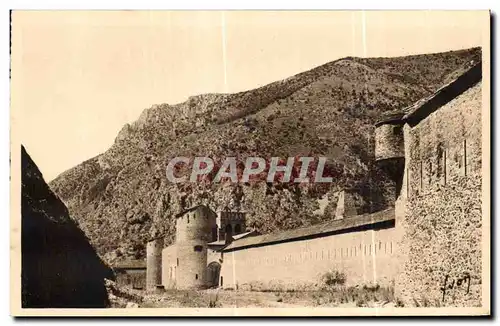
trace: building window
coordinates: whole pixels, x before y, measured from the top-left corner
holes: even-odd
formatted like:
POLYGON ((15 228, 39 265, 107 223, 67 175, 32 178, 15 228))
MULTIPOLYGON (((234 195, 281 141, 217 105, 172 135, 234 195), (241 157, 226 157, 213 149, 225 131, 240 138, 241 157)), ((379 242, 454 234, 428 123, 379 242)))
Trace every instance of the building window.
POLYGON ((447 152, 448 151, 444 150, 443 155, 443 169, 444 181, 445 186, 447 182, 447 152))
POLYGON ((195 246, 194 247, 194 251, 197 252, 202 252, 203 250, 203 246, 197 245, 195 246))
POLYGON ((406 187, 407 197, 411 196, 410 195, 409 187, 410 179, 410 169, 406 168, 406 187))
POLYGON ((179 266, 179 259, 177 257, 176 263, 177 261, 177 266, 179 266))
POLYGON ((464 140, 463 147, 463 154, 464 168, 464 176, 467 176, 467 142, 465 138, 464 140))
POLYGON ((198 280, 198 274, 196 274, 195 277, 196 280, 198 280))
POLYGON ((432 162, 429 162, 429 171, 428 175, 429 175, 428 183, 429 185, 431 184, 432 176, 432 162))
POLYGON ((424 163, 420 162, 420 190, 423 190, 423 164, 424 163))

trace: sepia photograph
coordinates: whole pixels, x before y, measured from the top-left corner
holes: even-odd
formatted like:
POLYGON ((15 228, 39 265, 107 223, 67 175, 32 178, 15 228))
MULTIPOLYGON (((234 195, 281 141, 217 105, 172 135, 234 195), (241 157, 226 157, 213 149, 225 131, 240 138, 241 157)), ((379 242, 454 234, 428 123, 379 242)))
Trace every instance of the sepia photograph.
POLYGON ((10 174, 10 241, 11 315, 18 316, 485 316, 491 315, 490 116, 490 11, 192 11, 142 10, 86 11, 12 10, 10 32, 10 174))

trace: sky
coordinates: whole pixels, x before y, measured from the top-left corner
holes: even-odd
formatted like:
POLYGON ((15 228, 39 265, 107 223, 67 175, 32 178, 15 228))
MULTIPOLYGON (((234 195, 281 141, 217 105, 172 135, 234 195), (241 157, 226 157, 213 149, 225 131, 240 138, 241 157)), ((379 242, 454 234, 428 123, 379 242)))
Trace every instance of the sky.
POLYGON ((345 56, 386 57, 439 52, 480 46, 490 42, 485 28, 489 21, 489 12, 445 11, 388 12, 380 11, 312 11, 304 12, 282 11, 271 12, 167 11, 14 11, 12 17, 11 78, 11 144, 13 151, 23 144, 48 182, 64 171, 107 150, 123 126, 136 120, 144 109, 160 103, 174 104, 185 101, 189 96, 206 93, 231 93, 255 88, 293 75, 345 56))

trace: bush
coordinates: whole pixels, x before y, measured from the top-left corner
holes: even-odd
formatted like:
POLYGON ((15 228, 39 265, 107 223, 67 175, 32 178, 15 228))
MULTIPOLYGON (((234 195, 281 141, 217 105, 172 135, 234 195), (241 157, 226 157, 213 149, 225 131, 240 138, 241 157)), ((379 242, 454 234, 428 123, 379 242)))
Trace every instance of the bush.
POLYGON ((323 284, 328 287, 331 287, 340 285, 344 285, 346 281, 346 275, 344 272, 340 272, 336 270, 332 270, 332 271, 327 272, 323 275, 321 279, 323 284))
POLYGON ((210 308, 214 308, 221 307, 221 305, 219 302, 219 300, 218 291, 214 293, 211 293, 209 296, 209 300, 208 307, 210 308))
POLYGON ((356 286, 339 286, 316 292, 313 294, 313 298, 317 306, 328 305, 338 306, 340 304, 344 304, 354 302, 357 307, 364 307, 373 306, 373 304, 384 305, 391 302, 396 302, 394 295, 394 289, 392 286, 386 287, 382 287, 378 286, 374 287, 367 287, 358 285, 356 286))

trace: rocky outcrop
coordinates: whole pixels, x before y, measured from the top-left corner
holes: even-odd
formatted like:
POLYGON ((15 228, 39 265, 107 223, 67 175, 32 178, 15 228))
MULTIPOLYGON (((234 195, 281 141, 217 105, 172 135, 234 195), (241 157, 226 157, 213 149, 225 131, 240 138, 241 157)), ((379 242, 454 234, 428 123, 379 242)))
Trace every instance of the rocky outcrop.
POLYGON ((41 173, 24 148, 21 147, 22 198, 21 202, 22 224, 22 308, 99 308, 108 306, 108 297, 105 285, 105 278, 114 279, 113 272, 103 263, 77 224, 70 216, 66 207, 50 189, 45 182, 41 173))

